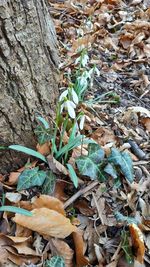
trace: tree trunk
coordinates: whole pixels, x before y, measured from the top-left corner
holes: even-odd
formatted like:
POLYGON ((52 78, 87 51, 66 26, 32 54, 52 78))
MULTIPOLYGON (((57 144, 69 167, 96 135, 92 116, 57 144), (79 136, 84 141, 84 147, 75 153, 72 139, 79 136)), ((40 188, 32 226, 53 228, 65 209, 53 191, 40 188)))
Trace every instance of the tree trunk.
MULTIPOLYGON (((0 0, 0 20, 1 24, 0 39, 1 45, 0 82, 1 87, 0 90, 0 145, 21 144, 30 147, 35 146, 35 143, 33 129, 35 120, 35 116, 37 113, 43 115, 52 117, 54 114, 56 99, 58 95, 58 75, 57 71, 58 61, 56 36, 53 24, 47 9, 46 0, 0 0)), ((18 157, 18 153, 6 152, 0 152, 0 173, 7 172, 10 168, 19 166, 24 160, 24 155, 18 157)))

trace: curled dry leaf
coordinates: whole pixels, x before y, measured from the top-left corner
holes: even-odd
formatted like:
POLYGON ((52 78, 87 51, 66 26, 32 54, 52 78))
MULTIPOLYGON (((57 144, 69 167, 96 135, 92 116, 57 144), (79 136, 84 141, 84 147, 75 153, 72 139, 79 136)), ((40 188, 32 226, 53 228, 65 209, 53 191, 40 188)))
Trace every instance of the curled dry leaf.
POLYGON ((57 198, 46 195, 40 195, 40 197, 36 197, 31 200, 33 200, 32 203, 32 209, 41 208, 43 207, 57 211, 59 213, 60 213, 65 216, 65 213, 63 203, 58 199, 57 198))
POLYGON ((112 142, 116 143, 116 141, 117 141, 115 136, 113 132, 112 130, 111 132, 111 130, 104 127, 100 127, 91 135, 91 139, 92 138, 99 144, 103 146, 107 144, 108 143, 112 142))
POLYGON ((84 244, 82 234, 83 233, 79 230, 75 232, 73 232, 73 238, 75 246, 76 260, 76 265, 77 267, 81 267, 87 265, 88 265, 89 261, 88 260, 84 255, 84 244))
POLYGON ((58 239, 51 238, 50 242, 50 246, 52 254, 55 255, 62 256, 65 262, 65 267, 73 267, 73 256, 74 252, 73 251, 66 242, 63 241, 58 239))
POLYGON ((68 236, 73 232, 77 232, 77 228, 71 224, 70 220, 65 217, 61 214, 56 211, 48 209, 49 208, 40 208, 32 210, 33 216, 29 218, 29 217, 20 214, 16 214, 14 218, 13 217, 13 221, 20 225, 28 228, 32 230, 37 232, 42 235, 46 235, 59 238, 64 238, 68 236))
POLYGON ((47 158, 49 167, 51 171, 52 170, 54 173, 58 174, 62 173, 66 175, 68 175, 68 170, 58 161, 51 155, 50 154, 47 158))
POLYGON ((135 249, 136 255, 136 260, 142 264, 144 260, 145 248, 143 237, 143 235, 141 231, 137 225, 135 224, 130 224, 129 227, 130 232, 132 241, 132 244, 135 249))

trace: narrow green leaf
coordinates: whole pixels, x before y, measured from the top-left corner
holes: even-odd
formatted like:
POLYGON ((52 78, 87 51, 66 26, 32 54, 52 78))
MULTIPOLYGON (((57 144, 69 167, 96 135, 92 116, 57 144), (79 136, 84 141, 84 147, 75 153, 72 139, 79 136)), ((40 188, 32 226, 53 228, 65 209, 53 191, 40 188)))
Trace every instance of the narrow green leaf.
POLYGON ((25 147, 21 145, 11 145, 10 144, 9 149, 16 150, 20 152, 23 152, 24 153, 40 159, 41 160, 47 163, 47 161, 45 157, 40 153, 32 149, 25 147))
POLYGON ((17 213, 27 216, 32 216, 33 215, 32 212, 28 211, 24 209, 12 206, 2 206, 1 208, 0 206, 0 211, 4 211, 9 212, 17 213))
POLYGON ((9 148, 6 146, 0 146, 0 150, 5 150, 9 148))
POLYGON ((74 169, 71 164, 66 164, 69 172, 70 177, 73 183, 76 188, 78 187, 78 178, 74 169))
POLYGON ((36 118, 43 124, 46 129, 50 128, 48 123, 43 117, 39 116, 36 118))
POLYGON ((44 267, 65 267, 65 263, 63 258, 59 256, 53 256, 50 260, 46 260, 45 265, 44 263, 44 267))
POLYGON ((44 182, 42 186, 42 194, 50 195, 50 194, 54 192, 54 189, 56 181, 56 177, 52 171, 47 171, 46 173, 46 177, 44 182))
POLYGON ((34 186, 39 186, 43 185, 44 182, 46 177, 46 172, 42 171, 39 171, 39 167, 37 167, 30 169, 26 169, 19 175, 18 180, 17 190, 19 191, 24 189, 28 189, 34 186))
POLYGON ((133 182, 133 167, 132 160, 130 156, 127 152, 121 152, 116 149, 117 148, 112 148, 111 151, 111 153, 109 157, 108 158, 108 159, 110 163, 114 163, 114 165, 119 166, 121 171, 124 175, 127 180, 131 183, 133 182))

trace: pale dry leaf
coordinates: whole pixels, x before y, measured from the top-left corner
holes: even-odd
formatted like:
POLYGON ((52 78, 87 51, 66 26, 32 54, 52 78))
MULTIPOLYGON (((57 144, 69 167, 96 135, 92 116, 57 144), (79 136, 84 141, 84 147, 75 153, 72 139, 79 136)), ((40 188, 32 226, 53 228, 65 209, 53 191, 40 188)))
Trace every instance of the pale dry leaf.
POLYGON ((64 165, 63 165, 58 161, 51 155, 50 154, 47 158, 50 170, 51 170, 55 173, 58 174, 62 174, 62 173, 66 175, 68 175, 68 171, 64 165))
POLYGON ((131 110, 136 113, 146 114, 148 118, 149 117, 150 119, 150 111, 147 109, 143 107, 137 106, 132 106, 134 107, 130 107, 127 109, 131 110))
POLYGON ((67 243, 59 239, 57 239, 51 238, 50 242, 50 246, 52 254, 55 255, 62 256, 65 262, 65 266, 68 267, 73 267, 73 259, 74 251, 71 249, 67 243))
POLYGON ((114 136, 114 132, 109 129, 105 127, 99 127, 91 136, 92 140, 93 139, 99 144, 103 146, 107 144, 108 143, 112 142, 116 143, 117 140, 115 134, 114 136))
POLYGON ((19 193, 15 193, 11 192, 13 193, 9 192, 6 192, 5 196, 10 202, 14 203, 18 203, 21 199, 21 194, 19 193))
POLYGON ((65 212, 63 204, 60 200, 54 197, 47 195, 40 195, 40 197, 36 197, 32 198, 32 209, 41 208, 43 207, 57 211, 59 213, 60 213, 65 216, 65 212))
POLYGON ((36 251, 29 247, 28 243, 26 242, 18 244, 13 245, 13 246, 17 251, 19 254, 30 255, 36 256, 34 255, 39 256, 36 251))
POLYGON ((71 224, 70 220, 65 217, 61 214, 56 211, 48 209, 49 208, 38 208, 40 209, 36 209, 32 210, 33 215, 32 218, 17 213, 13 219, 13 221, 20 225, 28 228, 32 230, 37 232, 42 235, 46 235, 59 238, 64 238, 68 236, 73 232, 76 232, 77 228, 71 224))

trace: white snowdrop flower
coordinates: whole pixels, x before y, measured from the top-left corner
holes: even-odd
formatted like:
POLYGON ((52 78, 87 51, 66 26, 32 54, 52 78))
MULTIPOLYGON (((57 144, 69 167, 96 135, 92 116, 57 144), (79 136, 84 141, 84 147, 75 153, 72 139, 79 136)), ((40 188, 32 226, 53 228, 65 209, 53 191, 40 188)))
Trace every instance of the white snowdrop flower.
POLYGON ((90 30, 94 29, 93 28, 93 24, 90 20, 86 22, 86 28, 90 30))
POLYGON ((98 68, 96 67, 94 67, 94 70, 97 76, 100 76, 100 72, 98 68))
POLYGON ((77 28, 77 34, 78 38, 79 36, 83 37, 84 36, 84 32, 83 29, 79 28, 78 30, 77 28))
POLYGON ((67 98, 68 93, 68 89, 66 90, 61 94, 59 98, 59 102, 62 101, 66 96, 67 98))
POLYGON ((68 111, 69 116, 74 119, 76 117, 75 110, 76 106, 72 101, 68 100, 66 101, 64 102, 66 103, 64 103, 68 111))
POLYGON ((94 69, 92 68, 91 68, 88 73, 88 78, 90 79, 93 73, 94 69))
POLYGON ((79 126, 80 130, 83 130, 85 119, 85 115, 82 115, 81 117, 79 126))
POLYGON ((87 54, 84 54, 83 58, 82 56, 82 62, 81 62, 83 67, 85 67, 87 64, 89 60, 89 56, 87 54))
POLYGON ((60 110, 60 112, 61 114, 64 108, 68 111, 69 116, 74 119, 76 117, 75 110, 76 106, 72 101, 68 100, 67 100, 61 105, 60 110))
POLYGON ((75 64, 76 65, 80 62, 81 58, 82 57, 78 57, 77 59, 76 57, 75 64))
POLYGON ((79 100, 77 95, 73 88, 72 87, 72 92, 71 90, 73 102, 77 105, 78 105, 79 100))

